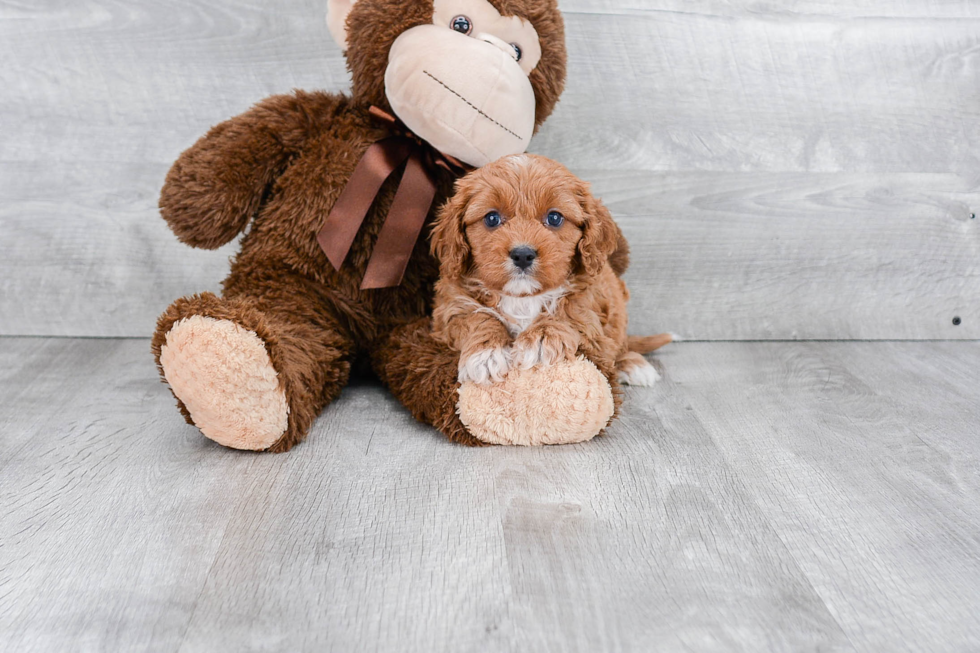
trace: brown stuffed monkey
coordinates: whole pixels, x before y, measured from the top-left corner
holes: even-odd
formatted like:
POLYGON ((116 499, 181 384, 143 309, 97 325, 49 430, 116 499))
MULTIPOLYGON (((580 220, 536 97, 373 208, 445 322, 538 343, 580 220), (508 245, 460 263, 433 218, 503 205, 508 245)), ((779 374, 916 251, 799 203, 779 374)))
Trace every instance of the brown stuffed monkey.
POLYGON ((216 249, 247 229, 220 297, 208 292, 176 300, 159 319, 151 350, 186 420, 219 444, 240 449, 285 451, 304 438, 316 416, 342 391, 356 357, 368 358, 377 374, 416 418, 435 426, 453 440, 470 444, 512 441, 511 434, 527 429, 544 429, 534 442, 580 441, 598 433, 611 418, 619 399, 613 370, 601 370, 584 360, 525 373, 524 378, 470 390, 457 384, 457 356, 431 337, 429 317, 437 269, 425 236, 437 207, 449 197, 461 167, 482 165, 505 154, 524 152, 532 134, 552 111, 563 88, 566 58, 563 25, 555 0, 329 0, 327 23, 345 52, 353 83, 351 95, 300 92, 270 97, 243 114, 214 127, 175 162, 166 179, 160 202, 162 215, 182 243, 216 249), (574 401, 576 414, 551 415, 537 403, 550 383, 574 401), (548 413, 547 424, 533 422, 548 413))

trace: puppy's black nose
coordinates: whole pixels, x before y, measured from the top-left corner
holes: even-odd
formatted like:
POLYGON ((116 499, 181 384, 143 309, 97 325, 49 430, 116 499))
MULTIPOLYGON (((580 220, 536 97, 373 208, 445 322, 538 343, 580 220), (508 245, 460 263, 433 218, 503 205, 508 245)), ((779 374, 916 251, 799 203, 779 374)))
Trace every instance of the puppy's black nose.
POLYGON ((524 245, 513 248, 510 252, 510 257, 516 266, 522 270, 527 270, 533 263, 537 256, 536 250, 531 247, 524 245))

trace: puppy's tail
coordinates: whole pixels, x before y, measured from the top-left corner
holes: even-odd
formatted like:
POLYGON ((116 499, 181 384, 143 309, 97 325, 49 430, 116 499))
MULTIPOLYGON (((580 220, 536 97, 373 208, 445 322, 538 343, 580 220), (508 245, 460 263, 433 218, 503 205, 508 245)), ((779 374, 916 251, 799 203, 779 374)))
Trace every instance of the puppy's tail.
POLYGON ((673 334, 668 333, 649 336, 628 336, 628 349, 636 353, 645 354, 660 348, 674 340, 673 334))

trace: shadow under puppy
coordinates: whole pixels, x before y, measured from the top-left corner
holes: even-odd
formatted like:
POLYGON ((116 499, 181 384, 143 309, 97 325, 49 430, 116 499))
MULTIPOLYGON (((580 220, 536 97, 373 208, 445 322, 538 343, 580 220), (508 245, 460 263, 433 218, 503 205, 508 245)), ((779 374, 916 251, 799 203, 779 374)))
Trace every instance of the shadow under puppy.
POLYGON ((659 378, 655 368, 641 356, 671 341, 670 335, 627 337, 627 289, 620 277, 628 265, 628 245, 606 208, 590 192, 588 184, 574 176, 561 164, 540 156, 523 154, 505 157, 472 172, 457 182, 454 196, 442 209, 432 231, 432 250, 441 263, 433 316, 434 336, 460 353, 459 381, 483 384, 502 380, 511 368, 529 368, 583 355, 601 368, 617 370, 618 382, 649 387, 659 378))

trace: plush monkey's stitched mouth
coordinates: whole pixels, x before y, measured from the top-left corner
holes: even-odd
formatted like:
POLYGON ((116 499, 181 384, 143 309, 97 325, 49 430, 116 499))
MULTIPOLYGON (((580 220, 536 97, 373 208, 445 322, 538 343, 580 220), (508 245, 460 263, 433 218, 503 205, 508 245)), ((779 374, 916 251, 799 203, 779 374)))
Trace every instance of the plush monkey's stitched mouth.
POLYGON ((423 68, 422 72, 436 82, 442 86, 479 114, 506 132, 510 134, 519 140, 523 140, 520 136, 497 121, 477 107, 460 94, 428 71, 423 68))

